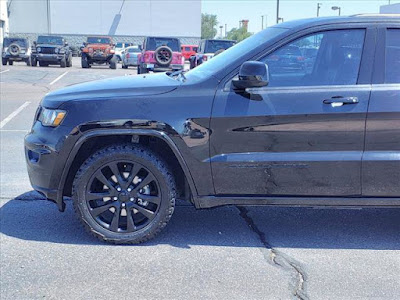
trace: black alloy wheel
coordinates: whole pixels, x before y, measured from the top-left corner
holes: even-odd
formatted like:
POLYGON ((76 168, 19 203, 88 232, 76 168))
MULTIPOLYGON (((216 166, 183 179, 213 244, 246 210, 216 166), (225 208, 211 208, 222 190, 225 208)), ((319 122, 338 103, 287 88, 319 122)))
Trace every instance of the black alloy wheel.
POLYGON ((164 162, 149 150, 140 146, 124 145, 114 145, 99 151, 92 155, 82 166, 75 177, 73 187, 73 201, 75 210, 86 228, 96 237, 107 242, 118 243, 139 243, 154 237, 168 222, 174 210, 176 193, 175 181, 164 162))
POLYGON ((124 161, 116 160, 104 165, 94 173, 87 186, 85 199, 91 215, 95 220, 105 228, 114 232, 132 232, 140 229, 148 225, 154 218, 160 208, 161 194, 160 189, 157 181, 153 174, 141 164, 130 161, 124 161))

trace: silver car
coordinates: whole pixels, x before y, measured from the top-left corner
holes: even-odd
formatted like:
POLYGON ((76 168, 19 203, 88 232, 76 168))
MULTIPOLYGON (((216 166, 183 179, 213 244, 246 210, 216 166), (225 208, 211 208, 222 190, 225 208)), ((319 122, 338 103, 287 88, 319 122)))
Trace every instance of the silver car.
POLYGON ((130 66, 138 66, 138 56, 141 51, 139 47, 140 46, 131 46, 127 48, 126 48, 124 52, 122 54, 122 68, 127 68, 130 66))

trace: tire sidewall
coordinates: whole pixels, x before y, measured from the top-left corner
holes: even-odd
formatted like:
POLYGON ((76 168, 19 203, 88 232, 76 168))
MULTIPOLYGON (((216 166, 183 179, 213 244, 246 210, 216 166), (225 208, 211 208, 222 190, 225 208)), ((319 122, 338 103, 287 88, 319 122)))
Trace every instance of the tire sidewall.
POLYGON ((121 150, 120 149, 104 155, 100 155, 91 162, 83 171, 80 175, 76 184, 74 183, 74 195, 73 200, 79 212, 81 218, 92 230, 95 234, 106 240, 111 240, 117 243, 122 243, 145 238, 164 223, 167 216, 170 215, 171 204, 170 202, 172 196, 175 203, 175 199, 168 186, 165 174, 167 171, 164 166, 159 170, 154 164, 149 161, 156 161, 143 152, 139 152, 132 149, 121 150), (88 183, 94 173, 107 163, 116 160, 125 160, 139 163, 148 169, 154 176, 157 180, 161 197, 160 206, 153 220, 143 228, 137 231, 129 233, 115 233, 103 227, 91 216, 88 205, 86 203, 85 196, 88 183))
POLYGON ((154 56, 157 63, 158 64, 162 66, 169 66, 171 63, 173 59, 173 53, 172 49, 167 46, 161 46, 157 48, 154 53, 154 56), (158 53, 162 50, 166 50, 170 53, 170 57, 168 61, 167 62, 163 62, 158 59, 158 53))

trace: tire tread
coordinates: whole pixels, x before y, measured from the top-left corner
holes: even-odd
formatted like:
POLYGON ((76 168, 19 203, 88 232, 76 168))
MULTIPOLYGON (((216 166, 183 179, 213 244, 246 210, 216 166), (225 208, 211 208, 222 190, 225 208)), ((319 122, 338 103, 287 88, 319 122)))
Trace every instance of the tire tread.
POLYGON ((176 188, 175 178, 163 160, 144 146, 138 145, 123 144, 119 145, 117 144, 102 149, 96 152, 85 161, 77 172, 74 179, 72 189, 73 201, 73 205, 76 216, 80 219, 81 223, 87 232, 104 243, 104 241, 115 244, 139 244, 152 239, 159 234, 168 223, 172 216, 174 211, 177 191, 176 188), (97 231, 85 221, 83 216, 78 206, 77 187, 81 177, 94 162, 102 157, 111 155, 117 151, 127 151, 127 150, 152 163, 161 173, 166 181, 166 184, 169 190, 168 199, 169 203, 166 208, 165 215, 157 224, 151 224, 154 228, 145 235, 136 239, 131 240, 127 239, 117 239, 109 238, 97 231))

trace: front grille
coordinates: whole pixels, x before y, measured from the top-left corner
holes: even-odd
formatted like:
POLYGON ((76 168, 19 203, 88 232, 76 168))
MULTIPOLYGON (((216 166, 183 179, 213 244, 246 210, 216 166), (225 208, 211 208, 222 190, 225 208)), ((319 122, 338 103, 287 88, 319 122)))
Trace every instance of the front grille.
POLYGON ((53 47, 41 47, 41 53, 46 54, 54 54, 55 48, 53 47))

